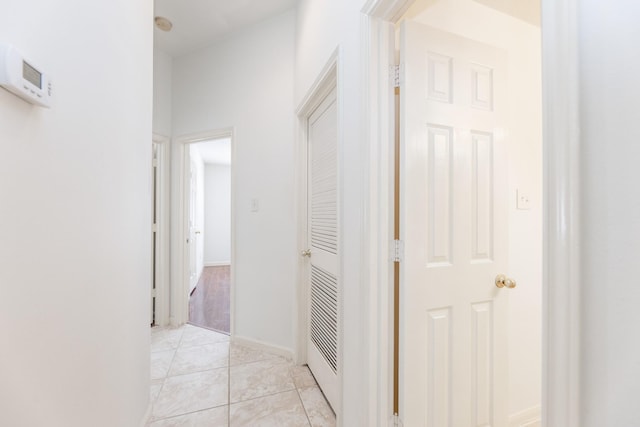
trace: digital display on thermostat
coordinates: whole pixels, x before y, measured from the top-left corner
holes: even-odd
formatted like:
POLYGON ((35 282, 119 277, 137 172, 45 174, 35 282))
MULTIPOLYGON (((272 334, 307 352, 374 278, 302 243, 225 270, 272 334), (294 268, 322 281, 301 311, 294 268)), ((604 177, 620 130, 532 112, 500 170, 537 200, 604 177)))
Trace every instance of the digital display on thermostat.
POLYGON ((31 83, 40 89, 42 89, 42 74, 34 68, 27 63, 28 62, 23 61, 23 78, 31 83))

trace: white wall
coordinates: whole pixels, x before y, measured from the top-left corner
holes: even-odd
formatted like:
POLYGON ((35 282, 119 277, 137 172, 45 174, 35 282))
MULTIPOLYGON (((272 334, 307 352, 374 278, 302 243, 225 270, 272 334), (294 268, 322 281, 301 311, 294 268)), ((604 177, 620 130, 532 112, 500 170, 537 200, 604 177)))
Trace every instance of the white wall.
POLYGON ((230 264, 231 260, 231 169, 230 165, 214 164, 205 164, 205 206, 204 249, 204 265, 217 265, 230 264))
POLYGON ((634 426, 640 424, 640 406, 637 398, 640 394, 640 345, 637 329, 640 324, 640 288, 638 284, 640 245, 640 200, 637 188, 640 177, 638 162, 640 158, 640 129, 638 125, 638 111, 640 63, 636 41, 640 39, 640 28, 637 24, 640 6, 634 2, 615 0, 604 2, 586 0, 578 3, 580 97, 581 205, 581 287, 582 297, 581 406, 581 427, 612 426, 634 426))
POLYGON ((168 137, 172 136, 172 57, 160 49, 154 48, 153 53, 153 132, 160 135, 168 137))
POLYGON ((291 350, 294 346, 293 327, 294 276, 297 259, 295 244, 294 199, 293 90, 294 12, 291 11, 231 35, 225 41, 173 60, 173 134, 177 136, 203 131, 233 127, 236 160, 234 164, 235 186, 235 222, 236 232, 234 269, 235 303, 233 310, 236 336, 262 341, 291 350), (252 198, 259 200, 259 212, 250 212, 252 198))
POLYGON ((51 109, 36 108, 0 88, 0 335, 1 339, 0 388, 0 425, 16 427, 48 426, 55 427, 139 427, 149 403, 149 303, 150 281, 150 173, 152 114, 152 2, 60 0, 54 3, 44 0, 5 0, 0 18, 0 39, 18 46, 36 64, 53 77, 54 98, 51 109))
POLYGON ((363 17, 360 11, 365 2, 361 0, 299 0, 296 33, 295 87, 295 105, 299 106, 335 50, 339 50, 338 80, 339 166, 341 201, 340 212, 342 264, 340 274, 343 310, 342 327, 345 338, 342 343, 343 403, 341 425, 346 426, 375 425, 370 422, 370 413, 375 409, 370 407, 370 396, 364 391, 371 390, 373 385, 367 382, 375 367, 369 365, 370 360, 368 336, 370 328, 377 328, 375 322, 369 321, 367 309, 371 303, 366 297, 365 286, 373 292, 374 285, 361 276, 361 268, 370 267, 366 254, 364 230, 367 225, 364 204, 367 198, 365 177, 368 147, 364 124, 365 106, 362 89, 365 83, 364 53, 367 47, 362 38, 364 34, 363 17))
POLYGON ((504 49, 508 56, 509 123, 507 133, 509 144, 509 268, 505 274, 517 280, 517 288, 509 294, 509 413, 514 414, 539 407, 541 399, 541 383, 542 247, 542 132, 540 28, 501 13, 470 0, 442 0, 415 17, 416 21, 504 49), (517 188, 527 192, 531 201, 531 210, 516 210, 516 192, 517 188))

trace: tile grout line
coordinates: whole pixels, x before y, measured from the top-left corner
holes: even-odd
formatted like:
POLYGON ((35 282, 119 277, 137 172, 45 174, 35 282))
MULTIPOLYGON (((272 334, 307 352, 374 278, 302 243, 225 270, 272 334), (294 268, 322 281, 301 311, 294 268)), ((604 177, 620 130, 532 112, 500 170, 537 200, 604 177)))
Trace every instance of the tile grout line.
POLYGON ((301 404, 308 422, 309 426, 312 427, 312 426, 309 414, 302 398, 300 394, 300 389, 296 387, 296 391, 301 404))
MULTIPOLYGON (((183 330, 178 341, 177 347, 173 348, 174 353, 164 378, 162 378, 162 383, 160 388, 155 398, 153 404, 152 402, 151 414, 150 418, 153 419, 153 410, 157 401, 160 396, 165 385, 165 383, 169 375, 170 370, 176 355, 184 334, 184 330, 183 330)), ((153 422, 155 422, 159 420, 166 419, 166 417, 162 418, 149 422, 149 426, 153 422)))
MULTIPOLYGON (((307 387, 298 387, 295 376, 292 369, 295 365, 284 359, 282 364, 287 365, 287 375, 292 383, 292 388, 246 399, 233 402, 233 404, 240 404, 246 402, 250 402, 258 399, 267 398, 295 391, 303 410, 309 427, 312 427, 309 411, 302 398, 301 394, 301 390, 312 387, 318 387, 314 377, 314 385, 307 387)), ((231 368, 246 366, 261 362, 272 360, 272 357, 263 357, 258 360, 254 360, 248 361, 232 366, 232 360, 231 356, 232 346, 232 342, 229 336, 229 341, 223 341, 212 343, 197 345, 193 345, 188 348, 199 347, 211 344, 221 344, 228 342, 227 384, 227 427, 231 427, 231 391, 232 379, 231 368)), ((225 368, 224 366, 216 368, 207 369, 170 376, 171 369, 176 361, 177 352, 181 349, 183 344, 185 331, 183 330, 176 347, 171 349, 174 351, 166 375, 161 380, 161 385, 153 404, 155 406, 157 399, 161 394, 167 380, 170 378, 216 370, 220 370, 225 368)), ((175 414, 152 420, 149 424, 164 420, 185 416, 217 408, 221 408, 224 404, 203 408, 181 414, 175 414)))
MULTIPOLYGON (((181 376, 193 374, 225 368, 225 366, 209 369, 181 374, 170 376, 169 374, 173 365, 177 352, 181 347, 182 342, 185 330, 184 325, 177 329, 182 329, 178 343, 168 351, 172 350, 174 352, 166 374, 162 379, 161 377, 162 383, 160 389, 153 403, 154 406, 161 393, 167 379, 170 378, 175 378, 181 376)), ((199 409, 199 410, 189 412, 182 414, 177 414, 155 419, 151 416, 152 421, 149 422, 149 424, 159 421, 180 416, 183 416, 206 410, 217 408, 224 405, 219 405, 211 407, 199 409)), ((186 347, 181 348, 190 348, 201 347, 207 345, 220 344, 231 341, 219 341, 221 342, 208 343, 210 344, 193 345, 186 347)), ((229 351, 229 358, 230 356, 230 349, 229 351)), ((153 409, 152 414, 153 416, 153 409)))
MULTIPOLYGON (((211 367, 204 369, 199 369, 194 371, 179 373, 174 375, 170 375, 171 367, 170 368, 168 373, 165 378, 173 378, 193 374, 200 373, 213 370, 225 369, 229 365, 222 365, 224 366, 211 367)), ((182 349, 190 349, 212 345, 223 344, 227 342, 223 342, 216 343, 210 344, 205 344, 194 346, 186 347, 182 347, 182 349)), ((175 352, 177 353, 178 348, 175 352)), ((172 359, 171 366, 173 361, 172 359)))
POLYGON ((182 338, 184 334, 184 330, 183 330, 178 341, 178 342, 177 346, 173 349, 174 351, 172 358, 164 378, 163 381, 163 387, 165 381, 169 376, 170 371, 176 356, 177 352, 180 347, 180 344, 182 340, 182 338))
POLYGON ((228 367, 225 364, 224 366, 220 366, 212 368, 205 369, 189 372, 182 373, 174 375, 170 375, 166 376, 166 379, 172 378, 176 378, 184 376, 203 373, 211 371, 222 370, 228 367))
POLYGON ((295 387, 290 389, 278 391, 263 395, 249 398, 244 400, 236 401, 238 402, 233 402, 233 405, 236 405, 242 403, 253 401, 258 399, 270 397, 285 393, 287 393, 298 390, 295 387))
POLYGON ((154 420, 152 421, 155 422, 162 421, 190 415, 197 414, 196 413, 208 411, 214 409, 220 408, 228 405, 222 404, 221 405, 213 406, 195 410, 188 412, 177 414, 172 415, 154 420))
MULTIPOLYGON (((288 375, 292 382, 293 388, 287 390, 283 390, 260 396, 253 397, 248 399, 241 400, 237 402, 233 402, 234 405, 274 396, 295 391, 306 417, 309 427, 313 427, 306 407, 300 394, 300 390, 308 388, 318 387, 314 377, 314 386, 300 387, 296 384, 295 377, 291 371, 291 366, 289 366, 288 375)), ((271 359, 267 358, 261 360, 242 363, 235 366, 235 367, 244 366, 271 359)), ((229 413, 232 403, 230 397, 230 387, 229 390, 229 413)), ((231 377, 229 372, 229 382, 231 377)), ((231 361, 229 367, 231 370, 231 361)), ((231 422, 229 414, 229 423, 231 422)))

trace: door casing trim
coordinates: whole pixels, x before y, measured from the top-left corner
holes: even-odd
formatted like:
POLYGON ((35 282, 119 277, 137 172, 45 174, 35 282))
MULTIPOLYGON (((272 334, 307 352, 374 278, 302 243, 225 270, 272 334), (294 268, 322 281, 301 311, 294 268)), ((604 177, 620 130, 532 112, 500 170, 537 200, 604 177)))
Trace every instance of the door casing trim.
POLYGON ((170 245, 170 211, 171 207, 170 194, 170 153, 171 147, 170 138, 159 134, 152 133, 152 142, 158 144, 157 161, 157 225, 156 250, 157 254, 156 265, 156 285, 155 326, 168 326, 170 317, 170 245))
MULTIPOLYGON (((544 211, 543 222, 543 345, 542 411, 544 426, 579 427, 580 387, 580 234, 579 115, 578 42, 576 21, 578 14, 577 0, 542 0, 543 143, 544 211)), ((389 78, 383 71, 394 63, 388 48, 393 35, 393 25, 412 4, 413 0, 369 0, 361 11, 366 22, 363 43, 365 50, 364 68, 366 75, 365 98, 369 104, 366 110, 367 138, 371 145, 369 152, 368 194, 387 195, 393 179, 383 156, 390 151, 393 98, 386 95, 392 91, 389 78)), ((369 241, 380 244, 377 253, 369 253, 371 263, 362 267, 362 276, 371 279, 369 315, 379 318, 368 334, 370 365, 368 407, 370 425, 392 425, 394 417, 391 411, 393 395, 391 391, 393 359, 382 349, 382 344, 392 342, 392 299, 388 296, 393 282, 384 265, 389 265, 389 252, 391 224, 389 220, 393 207, 388 197, 371 197, 368 201, 370 215, 368 219, 369 241)))
POLYGON ((189 134, 176 137, 172 148, 172 155, 173 193, 177 196, 173 199, 172 208, 172 238, 171 263, 172 267, 171 278, 171 326, 177 326, 185 324, 188 320, 189 258, 189 249, 186 240, 188 236, 188 201, 189 195, 186 190, 187 180, 186 174, 189 170, 189 144, 215 139, 231 138, 231 255, 230 278, 230 336, 233 337, 235 333, 235 285, 235 243, 236 231, 234 215, 235 209, 236 169, 235 165, 236 157, 236 152, 233 127, 217 129, 189 134))
POLYGON ((544 199, 543 220, 543 349, 542 410, 544 426, 580 427, 581 422, 579 414, 580 402, 580 336, 581 332, 580 279, 580 195, 581 191, 580 172, 580 126, 578 36, 578 0, 542 0, 543 149, 543 195, 544 199))

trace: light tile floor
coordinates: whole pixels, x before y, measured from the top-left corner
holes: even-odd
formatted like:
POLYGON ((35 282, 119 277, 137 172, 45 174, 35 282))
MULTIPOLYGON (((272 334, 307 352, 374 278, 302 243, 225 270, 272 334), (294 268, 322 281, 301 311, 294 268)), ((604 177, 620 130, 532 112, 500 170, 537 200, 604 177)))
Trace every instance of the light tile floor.
POLYGON ((228 335, 189 325, 178 328, 151 328, 151 383, 150 394, 153 407, 149 427, 335 427, 335 417, 307 366, 296 366, 284 358, 229 342, 228 335))

